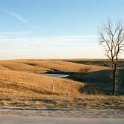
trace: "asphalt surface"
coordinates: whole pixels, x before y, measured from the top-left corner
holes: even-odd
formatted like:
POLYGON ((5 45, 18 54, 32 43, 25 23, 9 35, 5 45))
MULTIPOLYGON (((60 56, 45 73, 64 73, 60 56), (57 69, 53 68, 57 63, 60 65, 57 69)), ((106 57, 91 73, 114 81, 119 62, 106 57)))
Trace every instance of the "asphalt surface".
POLYGON ((58 117, 44 117, 40 116, 42 117, 38 116, 25 116, 9 115, 0 115, 0 124, 124 124, 124 120, 123 118, 119 119, 115 118, 100 118, 102 119, 96 118, 74 118, 58 117))

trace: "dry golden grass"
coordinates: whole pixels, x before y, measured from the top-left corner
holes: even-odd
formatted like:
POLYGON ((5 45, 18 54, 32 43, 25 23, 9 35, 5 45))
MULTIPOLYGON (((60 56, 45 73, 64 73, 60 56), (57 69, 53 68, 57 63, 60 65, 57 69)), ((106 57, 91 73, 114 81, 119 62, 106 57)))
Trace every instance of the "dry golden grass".
MULTIPOLYGON (((13 95, 12 94, 17 96, 20 95, 28 96, 45 94, 49 94, 68 95, 72 96, 75 95, 81 95, 81 92, 83 88, 86 84, 66 79, 50 77, 41 75, 41 73, 44 73, 49 71, 56 70, 66 72, 78 72, 82 69, 89 69, 89 72, 92 72, 107 69, 106 67, 89 65, 73 63, 71 62, 67 62, 63 60, 37 60, 33 59, 35 60, 6 60, 0 61, 0 93, 7 93, 11 95, 13 95), (18 94, 17 92, 18 90, 18 94)), ((85 87, 84 90, 86 89, 87 91, 87 87, 85 87)))
POLYGON ((49 61, 51 60, 47 61, 43 60, 45 61, 41 61, 37 62, 37 61, 33 63, 37 63, 37 65, 47 68, 53 69, 66 72, 77 72, 81 69, 85 69, 88 68, 90 72, 95 71, 106 69, 105 67, 99 66, 95 66, 82 64, 78 64, 70 62, 62 61, 61 60, 57 61, 53 60, 55 61, 49 61))
POLYGON ((39 67, 41 66, 33 66, 23 63, 11 61, 0 61, 0 69, 2 70, 6 70, 4 69, 8 70, 23 71, 31 72, 38 73, 46 73, 44 72, 50 71, 50 69, 42 67, 43 66, 39 67))
POLYGON ((12 93, 9 95, 13 95, 11 94, 18 96, 20 94, 26 94, 31 96, 35 94, 39 95, 42 94, 50 94, 67 95, 80 95, 79 89, 84 86, 83 82, 82 84, 77 82, 66 79, 57 78, 44 76, 42 75, 27 72, 23 72, 8 70, 1 70, 0 73, 0 92, 5 93, 12 93), (18 92, 18 93, 16 92, 17 90, 18 92))
POLYGON ((101 66, 90 65, 80 64, 78 64, 76 63, 59 60, 13 60, 9 61, 0 61, 0 68, 6 69, 20 71, 25 71, 37 73, 44 73, 48 71, 56 70, 66 72, 79 72, 80 69, 86 69, 88 68, 90 72, 98 71, 100 70, 104 70, 108 68, 101 66))
POLYGON ((15 97, 13 96, 9 97, 7 95, 1 96, 0 97, 0 107, 17 107, 25 109, 26 108, 42 108, 59 109, 75 109, 73 110, 82 109, 124 109, 124 97, 122 96, 117 96, 119 97, 113 96, 95 95, 89 95, 75 96, 77 97, 73 96, 72 97, 68 96, 49 95, 45 95, 37 97, 36 96, 32 97, 23 96, 19 97, 15 97))
POLYGON ((73 62, 68 62, 60 60, 9 60, 7 61, 3 60, 5 61, 0 61, 0 90, 1 94, 2 92, 6 93, 7 92, 13 94, 24 94, 22 95, 31 94, 52 94, 71 95, 77 95, 81 94, 80 92, 81 86, 82 88, 85 84, 70 80, 66 79, 56 78, 44 76, 38 73, 44 73, 49 71, 56 70, 66 72, 77 72, 81 69, 85 69, 89 68, 90 69, 89 72, 101 70, 107 68, 100 66, 93 66, 81 64, 71 63, 73 62), (18 93, 15 92, 19 91, 18 92, 18 93))
POLYGON ((95 96, 82 94, 81 91, 87 85, 84 83, 82 83, 74 81, 67 79, 57 78, 45 76, 39 73, 44 73, 49 71, 56 70, 66 72, 77 72, 81 69, 85 69, 89 68, 90 73, 91 72, 108 69, 106 67, 89 65, 79 64, 64 61, 60 60, 14 60, 10 61, 0 61, 0 107, 6 106, 27 107, 42 108, 40 107, 55 108, 75 108, 73 109, 82 108, 124 108, 124 96, 118 97, 99 95, 93 95, 95 96))

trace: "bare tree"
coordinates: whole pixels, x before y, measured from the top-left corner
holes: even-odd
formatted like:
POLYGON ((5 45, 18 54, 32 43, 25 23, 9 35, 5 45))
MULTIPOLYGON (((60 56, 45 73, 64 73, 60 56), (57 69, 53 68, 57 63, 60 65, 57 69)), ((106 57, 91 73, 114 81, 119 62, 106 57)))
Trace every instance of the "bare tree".
POLYGON ((120 53, 124 51, 124 29, 122 23, 119 22, 115 25, 114 26, 110 20, 109 19, 105 25, 103 25, 103 29, 100 33, 99 31, 100 40, 100 44, 102 44, 104 46, 106 55, 110 61, 111 63, 112 74, 113 84, 113 92, 112 90, 113 95, 115 95, 117 91, 119 82, 118 81, 118 72, 117 74, 118 66, 118 61, 120 53))

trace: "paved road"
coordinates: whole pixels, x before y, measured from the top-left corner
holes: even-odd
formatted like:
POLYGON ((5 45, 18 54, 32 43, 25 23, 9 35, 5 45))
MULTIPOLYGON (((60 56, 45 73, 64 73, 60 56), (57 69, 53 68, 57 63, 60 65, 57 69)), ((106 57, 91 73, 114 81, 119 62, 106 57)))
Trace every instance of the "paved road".
POLYGON ((71 118, 55 117, 44 117, 40 116, 42 117, 34 116, 24 116, 8 115, 0 115, 0 124, 124 124, 124 119, 109 119, 111 118, 107 119, 98 119, 92 118, 94 119, 88 118, 71 118))

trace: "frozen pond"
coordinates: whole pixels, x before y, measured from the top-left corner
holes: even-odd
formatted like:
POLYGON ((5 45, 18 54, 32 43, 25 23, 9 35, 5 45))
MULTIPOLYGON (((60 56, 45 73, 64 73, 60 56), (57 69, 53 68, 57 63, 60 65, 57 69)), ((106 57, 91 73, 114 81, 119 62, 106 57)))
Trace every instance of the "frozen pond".
POLYGON ((70 76, 66 74, 42 74, 44 75, 54 77, 64 78, 70 76))

